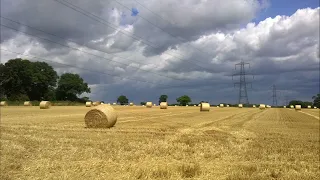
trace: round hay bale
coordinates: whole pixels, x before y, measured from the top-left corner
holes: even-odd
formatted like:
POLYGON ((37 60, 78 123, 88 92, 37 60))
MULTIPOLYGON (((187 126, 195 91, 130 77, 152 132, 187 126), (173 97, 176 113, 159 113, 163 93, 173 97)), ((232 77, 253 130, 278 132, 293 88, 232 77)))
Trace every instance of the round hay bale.
POLYGON ((311 106, 307 106, 308 109, 311 109, 311 106))
POLYGON ((90 101, 88 102, 86 102, 85 106, 87 107, 91 107, 92 106, 92 102, 90 101))
POLYGON ((290 108, 293 109, 295 107, 292 105, 290 105, 290 108))
POLYGON ((283 108, 286 108, 286 106, 283 106, 283 108))
POLYGON ((185 106, 188 107, 188 105, 185 106))
POLYGON ((166 102, 161 102, 160 105, 160 109, 167 109, 168 105, 168 103, 166 102))
POLYGON ((198 104, 199 108, 201 105, 202 104, 198 104))
POLYGON ((117 114, 113 107, 109 105, 104 104, 96 107, 88 111, 85 116, 85 121, 86 127, 91 128, 109 128, 114 126, 117 121, 117 114))
POLYGON ((238 106, 239 108, 243 108, 243 104, 239 104, 238 106))
POLYGON ((314 107, 314 109, 317 109, 317 107, 314 107))
POLYGON ((301 109, 301 105, 295 105, 295 110, 300 111, 301 109))
POLYGON ((152 106, 152 102, 147 102, 146 105, 147 108, 151 108, 152 106))
POLYGON ((256 105, 253 105, 253 108, 256 108, 256 105))
POLYGON ((227 107, 230 107, 228 104, 227 107))
POLYGON ((262 110, 266 108, 265 104, 260 104, 259 106, 259 110, 260 109, 262 110))
POLYGON ((116 105, 118 103, 113 103, 113 105, 116 105))
POLYGON ((40 105, 40 109, 49 109, 51 107, 51 103, 48 101, 41 101, 39 107, 40 105))
POLYGON ((101 102, 100 101, 96 101, 95 102, 94 101, 92 105, 94 106, 97 106, 101 104, 101 102))
POLYGON ((224 106, 224 104, 220 104, 220 108, 223 108, 224 106))
POLYGON ((0 104, 0 106, 8 106, 8 103, 5 101, 1 101, 0 104))
POLYGON ((24 104, 24 106, 32 106, 32 103, 29 101, 25 101, 24 104))
POLYGON ((131 102, 130 105, 131 106, 133 106, 135 104, 131 102))
POLYGON ((208 103, 201 103, 200 106, 200 111, 210 111, 210 104, 208 103))

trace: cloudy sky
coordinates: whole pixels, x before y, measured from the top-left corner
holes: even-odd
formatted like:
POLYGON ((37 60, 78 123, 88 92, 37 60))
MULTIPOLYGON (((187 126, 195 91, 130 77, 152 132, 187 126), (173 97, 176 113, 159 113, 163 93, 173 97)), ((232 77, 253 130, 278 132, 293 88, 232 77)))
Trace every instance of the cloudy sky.
POLYGON ((92 94, 83 94, 94 100, 101 100, 114 103, 119 95, 126 95, 132 102, 151 101, 156 102, 161 94, 167 94, 172 104, 178 96, 189 95, 194 103, 204 100, 213 104, 238 102, 239 88, 232 83, 239 82, 239 77, 232 78, 231 74, 239 72, 239 67, 235 70, 234 64, 244 61, 251 64, 245 68, 247 73, 254 74, 254 78, 248 74, 245 79, 253 84, 248 86, 249 103, 261 103, 272 104, 272 85, 276 85, 280 105, 285 98, 311 101, 311 97, 319 92, 319 4, 318 0, 283 0, 160 0, 110 0, 106 1, 68 0, 1 0, 1 63, 13 58, 21 57, 35 61, 45 61, 54 67, 59 74, 67 72, 78 73, 90 84, 92 94))

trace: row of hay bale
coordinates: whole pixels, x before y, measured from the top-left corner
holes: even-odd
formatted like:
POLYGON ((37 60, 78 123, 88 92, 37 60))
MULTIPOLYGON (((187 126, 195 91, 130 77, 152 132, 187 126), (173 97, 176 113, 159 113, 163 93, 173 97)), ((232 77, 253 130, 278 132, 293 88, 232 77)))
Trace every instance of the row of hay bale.
MULTIPOLYGON (((41 101, 39 105, 40 107, 40 109, 47 109, 51 107, 51 103, 48 101, 41 101)), ((8 106, 8 103, 5 101, 1 101, 0 104, 0 106, 8 106)), ((32 103, 29 101, 25 101, 24 104, 24 106, 32 106, 32 103)))

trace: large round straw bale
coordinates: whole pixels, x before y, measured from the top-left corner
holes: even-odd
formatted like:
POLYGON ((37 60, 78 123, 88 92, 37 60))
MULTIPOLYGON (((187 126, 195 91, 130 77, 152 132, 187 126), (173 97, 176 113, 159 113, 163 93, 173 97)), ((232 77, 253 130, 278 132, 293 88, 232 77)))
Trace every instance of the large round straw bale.
POLYGON ((0 104, 0 106, 8 106, 7 102, 5 101, 1 101, 0 104))
POLYGON ((101 104, 101 102, 100 101, 96 101, 95 102, 94 101, 92 105, 94 106, 97 106, 101 104))
POLYGON ((253 105, 253 108, 256 108, 256 105, 253 105))
POLYGON ((228 104, 227 107, 230 107, 228 104))
POLYGON ((306 108, 311 109, 311 106, 309 106, 306 108))
POLYGON ((220 104, 220 108, 223 108, 224 106, 224 104, 220 104))
POLYGON ((168 103, 166 102, 161 102, 160 105, 160 109, 167 109, 168 105, 168 103))
POLYGON ((210 111, 210 104, 208 103, 201 103, 200 106, 200 111, 210 111))
POLYGON ((286 106, 283 106, 283 108, 286 108, 286 106))
POLYGON ((259 110, 260 108, 261 110, 266 108, 265 104, 260 104, 259 106, 259 110))
POLYGON ((130 105, 131 106, 133 106, 135 104, 131 102, 130 105))
POLYGON ((295 110, 299 111, 300 109, 301 111, 301 105, 295 105, 295 110))
POLYGON ((152 102, 147 102, 146 105, 147 108, 151 108, 152 106, 152 102))
POLYGON ((92 106, 92 102, 91 101, 87 101, 89 102, 86 102, 86 107, 91 107, 92 106))
POLYGON ((114 126, 117 120, 117 114, 113 107, 109 105, 105 104, 101 105, 100 105, 88 111, 85 116, 85 121, 86 127, 91 128, 109 128, 114 126))
POLYGON ((292 105, 290 105, 290 108, 293 109, 295 107, 292 105))
POLYGON ((118 103, 113 103, 113 105, 116 105, 118 103))
POLYGON ((49 109, 51 107, 51 103, 48 101, 41 101, 39 107, 40 105, 40 109, 49 109))
POLYGON ((32 103, 29 101, 25 101, 24 104, 24 106, 32 106, 32 103))
POLYGON ((314 107, 314 109, 317 109, 317 107, 314 107))
POLYGON ((238 106, 239 108, 243 108, 243 104, 239 104, 238 106))

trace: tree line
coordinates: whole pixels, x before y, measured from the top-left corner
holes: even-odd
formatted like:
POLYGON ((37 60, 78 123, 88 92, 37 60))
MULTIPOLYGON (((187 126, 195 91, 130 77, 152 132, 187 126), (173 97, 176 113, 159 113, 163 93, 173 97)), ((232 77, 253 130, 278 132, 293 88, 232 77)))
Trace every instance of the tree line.
MULTIPOLYGON (((89 97, 78 98, 83 93, 90 93, 91 91, 86 82, 77 74, 69 73, 65 73, 59 76, 52 66, 51 66, 45 62, 32 62, 25 59, 18 58, 14 59, 11 59, 4 64, 0 63, 0 100, 19 101, 39 101, 43 100, 56 101, 73 101, 84 102, 89 101, 89 97)), ((308 106, 313 106, 320 107, 320 94, 312 97, 313 102, 305 102, 297 100, 293 100, 289 102, 288 106, 300 104, 304 109, 308 106)), ((193 101, 188 95, 184 95, 176 98, 177 104, 172 105, 195 105, 189 103, 193 101)), ((122 105, 130 103, 127 97, 122 95, 117 98, 117 102, 122 105)), ((167 102, 169 96, 165 95, 160 95, 158 103, 167 102)), ((140 105, 145 105, 147 102, 141 102, 140 105)), ((228 104, 231 106, 237 106, 237 104, 228 104)), ((202 101, 196 104, 207 101, 202 101)), ((247 106, 252 108, 252 105, 247 106)))
POLYGON ((52 66, 51 66, 45 62, 32 62, 25 59, 17 58, 15 59, 11 59, 4 64, 0 63, 0 99, 4 100, 15 101, 38 101, 45 100, 54 101, 58 100, 65 101, 76 101, 83 102, 89 99, 86 97, 80 99, 78 96, 85 92, 90 93, 90 89, 85 81, 77 74, 65 73, 59 76, 52 66))

